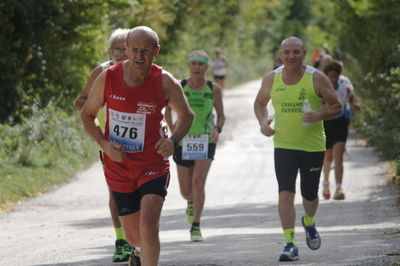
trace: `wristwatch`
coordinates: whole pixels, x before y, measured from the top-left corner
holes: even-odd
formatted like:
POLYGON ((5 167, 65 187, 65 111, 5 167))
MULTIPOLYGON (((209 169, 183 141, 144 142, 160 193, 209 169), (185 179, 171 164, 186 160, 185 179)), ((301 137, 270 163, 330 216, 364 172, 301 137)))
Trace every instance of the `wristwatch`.
POLYGON ((169 138, 173 143, 175 148, 176 146, 177 148, 178 142, 175 136, 173 135, 169 138))
POLYGON ((214 127, 219 134, 222 132, 222 128, 220 126, 216 126, 214 127))

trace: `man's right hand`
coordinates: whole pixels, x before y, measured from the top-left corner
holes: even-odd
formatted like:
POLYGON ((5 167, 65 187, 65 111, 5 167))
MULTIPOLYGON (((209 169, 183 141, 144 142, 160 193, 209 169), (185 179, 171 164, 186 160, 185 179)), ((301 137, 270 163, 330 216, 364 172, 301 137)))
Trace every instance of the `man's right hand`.
POLYGON ((269 137, 273 135, 275 133, 274 129, 271 128, 270 125, 271 124, 273 120, 269 118, 264 118, 261 124, 260 130, 262 134, 269 137))
POLYGON ((110 159, 116 162, 122 162, 125 158, 126 156, 126 152, 122 146, 116 143, 112 142, 108 142, 108 143, 104 149, 104 151, 110 159))

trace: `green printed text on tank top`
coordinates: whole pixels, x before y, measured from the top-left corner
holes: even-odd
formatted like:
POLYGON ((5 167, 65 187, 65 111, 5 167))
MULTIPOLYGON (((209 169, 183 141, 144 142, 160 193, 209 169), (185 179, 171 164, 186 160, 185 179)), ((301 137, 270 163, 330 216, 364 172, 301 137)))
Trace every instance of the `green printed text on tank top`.
POLYGON ((314 111, 320 111, 321 107, 321 99, 315 92, 313 84, 313 74, 306 72, 297 84, 289 85, 284 83, 282 77, 282 72, 275 74, 271 91, 272 104, 275 111, 274 142, 275 148, 282 148, 309 151, 325 151, 325 137, 322 120, 313 123, 309 126, 304 126, 302 118, 303 114, 302 110, 304 99, 309 99, 311 106, 314 111))
POLYGON ((186 97, 190 106, 195 113, 195 117, 191 128, 188 133, 189 136, 198 136, 206 134, 210 134, 212 130, 211 117, 212 111, 214 106, 214 102, 212 90, 207 84, 203 89, 199 90, 193 90, 186 84, 183 88, 186 97))

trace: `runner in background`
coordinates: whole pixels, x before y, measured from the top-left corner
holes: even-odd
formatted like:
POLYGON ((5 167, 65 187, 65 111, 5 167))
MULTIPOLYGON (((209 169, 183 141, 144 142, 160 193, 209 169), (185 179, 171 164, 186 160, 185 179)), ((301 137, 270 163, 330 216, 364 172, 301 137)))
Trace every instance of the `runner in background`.
MULTIPOLYGON (((88 81, 75 101, 75 105, 76 109, 81 110, 87 99, 94 81, 100 74, 104 70, 118 62, 127 59, 125 52, 125 43, 127 34, 130 30, 126 29, 120 29, 120 28, 113 31, 110 36, 109 41, 108 53, 110 60, 102 63, 93 69, 89 78, 88 81)), ((116 205, 112 196, 111 191, 109 191, 109 207, 116 236, 115 247, 115 251, 112 260, 114 262, 118 262, 127 261, 130 256, 132 248, 126 241, 124 232, 121 223, 119 219, 116 205)), ((97 118, 102 129, 104 131, 105 124, 104 117, 104 111, 102 108, 98 114, 97 118)), ((102 151, 100 151, 100 159, 102 162, 102 151)))
MULTIPOLYGON (((176 163, 181 194, 187 202, 186 216, 187 222, 191 225, 190 236, 192 241, 199 241, 203 240, 200 228, 200 222, 205 200, 205 186, 208 173, 213 160, 219 135, 221 133, 225 118, 223 107, 222 94, 222 90, 219 85, 205 79, 205 74, 208 68, 208 55, 203 50, 195 50, 188 55, 188 66, 190 73, 190 77, 181 81, 183 89, 190 106, 195 114, 194 122, 189 132, 180 143, 176 146, 173 158, 176 163), (212 114, 214 108, 216 112, 216 125, 213 127, 212 114)), ((165 116, 166 120, 173 132, 176 127, 173 123, 170 110, 167 108, 165 116)))
POLYGON ((324 73, 327 75, 335 89, 338 96, 344 108, 343 112, 338 116, 333 119, 324 121, 324 126, 326 137, 326 148, 323 169, 324 180, 323 185, 323 190, 322 194, 325 199, 329 199, 331 196, 330 192, 329 177, 332 162, 335 162, 334 172, 336 185, 335 186, 335 194, 333 195, 333 199, 338 200, 344 200, 345 196, 342 187, 344 167, 343 166, 343 154, 344 156, 346 142, 348 135, 351 113, 350 109, 357 111, 361 110, 360 107, 356 102, 353 87, 350 83, 341 78, 342 65, 338 62, 333 62, 324 66, 324 73))
POLYGON ((214 81, 222 88, 224 88, 224 83, 227 73, 227 69, 229 65, 228 62, 225 57, 221 54, 221 49, 216 47, 215 52, 215 57, 213 61, 213 71, 214 81))

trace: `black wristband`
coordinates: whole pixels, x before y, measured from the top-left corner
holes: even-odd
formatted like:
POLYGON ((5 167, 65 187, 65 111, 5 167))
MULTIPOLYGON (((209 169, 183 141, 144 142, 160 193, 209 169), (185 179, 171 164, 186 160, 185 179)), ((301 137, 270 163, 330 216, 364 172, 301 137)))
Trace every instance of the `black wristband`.
POLYGON ((222 128, 218 126, 215 126, 215 128, 219 134, 222 132, 222 128))
POLYGON ((175 148, 176 147, 177 147, 178 142, 175 136, 172 135, 169 139, 173 142, 175 148))

